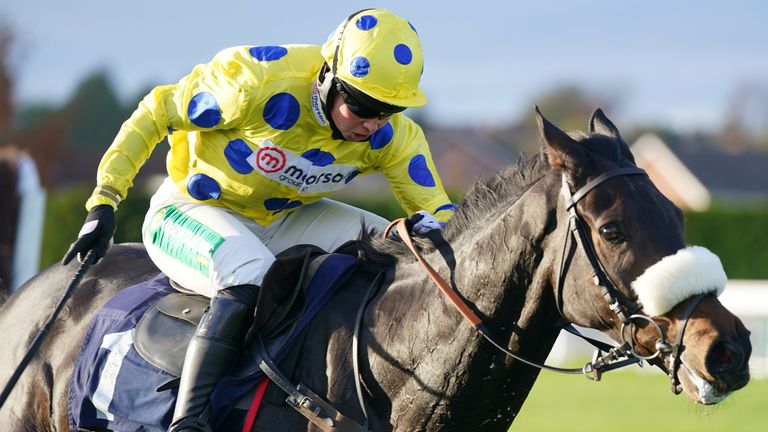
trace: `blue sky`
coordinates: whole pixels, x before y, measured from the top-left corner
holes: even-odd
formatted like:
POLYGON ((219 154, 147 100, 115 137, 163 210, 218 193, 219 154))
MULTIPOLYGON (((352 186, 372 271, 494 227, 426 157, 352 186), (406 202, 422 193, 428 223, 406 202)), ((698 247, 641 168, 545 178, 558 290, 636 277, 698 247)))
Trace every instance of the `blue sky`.
POLYGON ((599 94, 619 96, 620 104, 609 115, 621 124, 656 123, 681 129, 718 128, 732 95, 744 84, 768 89, 768 3, 752 0, 733 2, 703 0, 629 1, 582 0, 449 2, 441 1, 382 1, 375 4, 340 0, 322 2, 264 1, 138 0, 127 2, 96 0, 49 1, 25 0, 4 2, 0 7, 0 17, 16 31, 16 43, 12 63, 16 76, 15 100, 61 102, 67 99, 84 75, 100 69, 108 71, 120 94, 127 97, 153 85, 176 81, 198 63, 206 62, 218 51, 229 46, 292 43, 322 43, 335 26, 352 11, 371 6, 387 7, 410 20, 419 31, 426 57, 423 86, 431 99, 426 112, 433 121, 453 125, 497 124, 520 117, 544 92, 565 84, 574 84, 599 94))

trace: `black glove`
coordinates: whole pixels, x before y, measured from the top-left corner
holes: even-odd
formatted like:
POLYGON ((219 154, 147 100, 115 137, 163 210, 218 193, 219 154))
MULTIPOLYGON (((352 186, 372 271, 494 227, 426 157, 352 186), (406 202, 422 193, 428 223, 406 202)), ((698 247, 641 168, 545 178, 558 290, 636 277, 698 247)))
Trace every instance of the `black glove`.
POLYGON ((77 255, 81 263, 86 255, 91 250, 94 257, 93 264, 97 263, 106 253, 111 244, 112 237, 115 231, 115 213, 113 208, 108 205, 98 205, 90 211, 78 235, 78 239, 72 244, 62 260, 62 264, 66 265, 77 255))

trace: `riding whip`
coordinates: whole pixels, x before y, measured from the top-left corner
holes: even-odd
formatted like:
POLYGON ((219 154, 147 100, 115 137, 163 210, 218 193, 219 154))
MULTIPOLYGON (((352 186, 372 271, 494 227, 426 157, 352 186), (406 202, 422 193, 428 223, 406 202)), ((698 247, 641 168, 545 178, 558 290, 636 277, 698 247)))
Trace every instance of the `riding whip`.
POLYGON ((80 283, 83 277, 93 262, 93 251, 89 251, 86 255, 80 266, 73 277, 64 294, 52 313, 50 317, 41 328, 9 380, 0 395, 0 409, 2 407, 35 353, 49 331, 53 323, 63 308, 64 305, 75 289, 80 283))

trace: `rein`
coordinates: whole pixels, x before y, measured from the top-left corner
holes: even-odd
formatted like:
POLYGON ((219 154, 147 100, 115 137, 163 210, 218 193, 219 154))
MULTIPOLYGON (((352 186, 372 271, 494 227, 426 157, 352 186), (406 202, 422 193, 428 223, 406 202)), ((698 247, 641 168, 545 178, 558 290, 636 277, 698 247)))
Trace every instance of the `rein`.
MULTIPOLYGON (((603 296, 611 309, 621 321, 621 344, 614 347, 583 335, 570 324, 566 325, 563 329, 591 343, 596 349, 593 358, 581 368, 563 368, 551 366, 526 359, 512 352, 494 337, 482 320, 451 286, 423 257, 414 243, 404 217, 393 221, 383 233, 386 238, 394 227, 403 242, 423 267, 435 284, 457 310, 482 336, 503 353, 523 363, 540 369, 569 374, 582 374, 591 380, 600 381, 602 373, 633 364, 643 365, 643 359, 663 370, 671 378, 673 394, 680 394, 681 388, 677 374, 681 364, 680 355, 684 349, 683 336, 688 320, 704 295, 694 296, 679 324, 677 338, 673 345, 667 344, 664 332, 652 318, 639 312, 642 307, 618 289, 603 267, 588 233, 586 225, 578 214, 576 206, 590 191, 609 179, 620 176, 647 175, 645 171, 636 167, 626 167, 612 170, 600 175, 572 194, 563 177, 563 191, 566 208, 569 214, 568 231, 574 237, 579 248, 583 250, 593 270, 593 283, 601 288, 603 296), (625 339, 625 328, 636 326, 635 321, 645 321, 654 326, 659 334, 655 352, 648 356, 639 355, 634 348, 634 339, 625 339), (665 367, 663 360, 665 356, 670 356, 670 368, 665 367)), ((563 271, 563 259, 560 264, 560 270, 557 280, 558 297, 562 289, 563 271)), ((563 252, 564 258, 569 235, 566 236, 563 252)))

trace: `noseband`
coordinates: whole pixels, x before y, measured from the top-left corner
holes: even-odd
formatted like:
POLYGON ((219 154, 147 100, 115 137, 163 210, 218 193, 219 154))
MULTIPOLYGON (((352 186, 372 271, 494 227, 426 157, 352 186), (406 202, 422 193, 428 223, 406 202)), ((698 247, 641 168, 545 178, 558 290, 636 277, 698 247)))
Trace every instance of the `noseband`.
POLYGON ((601 292, 610 308, 622 322, 620 333, 621 345, 613 347, 600 341, 584 336, 569 323, 563 329, 580 337, 596 347, 594 358, 582 368, 569 369, 550 366, 523 358, 512 352, 495 338, 481 319, 458 294, 424 259, 413 242, 404 219, 394 220, 384 232, 385 238, 394 227, 400 238, 419 261, 441 291, 467 321, 484 337, 502 352, 530 366, 561 373, 582 374, 591 379, 599 381, 602 373, 636 363, 642 366, 643 359, 658 367, 668 374, 672 382, 672 391, 679 395, 681 388, 677 373, 681 364, 680 359, 683 349, 683 336, 688 320, 704 294, 693 297, 685 312, 683 320, 679 324, 677 336, 674 344, 669 344, 661 327, 649 316, 640 312, 642 306, 619 290, 604 269, 589 235, 587 225, 578 214, 576 206, 590 191, 611 178, 622 176, 647 175, 645 171, 636 167, 626 167, 612 170, 600 175, 572 194, 563 177, 563 192, 569 217, 567 232, 572 235, 566 235, 557 283, 558 310, 563 314, 559 301, 565 276, 564 262, 568 247, 569 237, 573 236, 579 248, 583 250, 593 270, 593 283, 601 288, 601 292), (639 322, 645 322, 655 327, 659 335, 654 354, 643 356, 636 352, 633 328, 639 322), (668 355, 670 359, 670 368, 665 367, 663 360, 668 355), (630 339, 625 338, 626 329, 630 330, 630 339))
MULTIPOLYGON (((604 269, 597 254, 586 224, 579 215, 576 208, 579 201, 599 185, 612 178, 621 176, 648 175, 645 171, 636 167, 626 167, 612 170, 600 175, 572 194, 563 176, 563 192, 566 208, 569 215, 568 230, 584 252, 593 270, 593 283, 601 288, 601 292, 609 307, 621 321, 620 338, 621 345, 617 347, 625 356, 647 361, 667 373, 672 383, 672 392, 677 395, 682 391, 677 373, 681 364, 680 357, 684 348, 683 343, 684 332, 690 317, 704 295, 700 294, 693 297, 680 321, 676 341, 671 345, 667 342, 663 329, 649 316, 640 312, 642 306, 620 291, 604 269), (639 321, 655 327, 659 337, 655 345, 656 352, 646 356, 640 355, 635 348, 636 342, 633 329, 639 321), (670 364, 669 370, 663 363, 664 356, 669 356, 670 364), (626 338, 626 329, 630 329, 630 339, 626 338)), ((564 276, 564 258, 560 264, 560 270, 557 281, 557 299, 561 297, 564 276)), ((568 250, 568 240, 570 236, 566 235, 563 253, 568 250)), ((563 316, 561 308, 558 301, 558 308, 563 316)), ((599 372, 594 376, 599 379, 599 372)))

